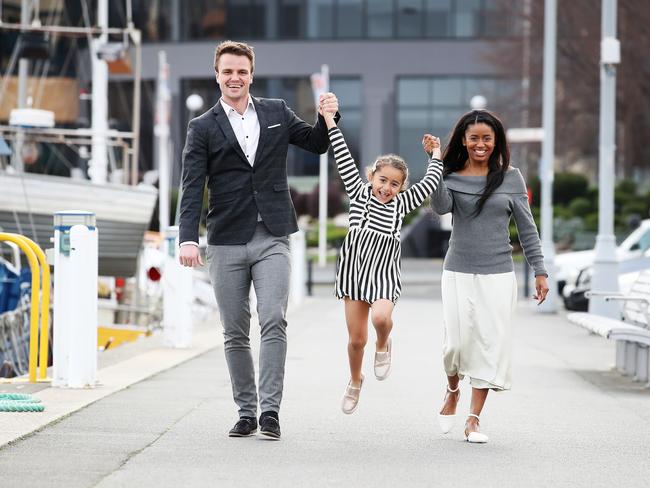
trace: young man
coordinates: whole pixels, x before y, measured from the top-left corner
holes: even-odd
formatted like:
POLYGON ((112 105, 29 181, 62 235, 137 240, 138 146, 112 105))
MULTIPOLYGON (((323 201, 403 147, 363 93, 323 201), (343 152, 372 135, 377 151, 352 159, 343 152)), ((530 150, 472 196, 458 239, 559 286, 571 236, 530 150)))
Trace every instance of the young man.
MULTIPOLYGON (((260 433, 270 439, 280 439, 279 413, 282 394, 286 352, 286 312, 290 267, 288 235, 298 230, 295 212, 289 193, 286 159, 289 143, 314 153, 325 153, 330 145, 324 118, 319 115, 315 125, 311 126, 296 116, 283 100, 254 98, 249 93, 254 71, 254 54, 250 45, 238 42, 226 41, 217 45, 214 62, 217 82, 221 91, 221 98, 211 110, 190 121, 183 155, 182 194, 180 213, 180 263, 186 266, 203 265, 198 248, 198 228, 202 208, 204 185, 207 177, 209 195, 207 260, 224 331, 224 348, 231 379, 234 400, 239 408, 239 420, 228 434, 232 437, 245 437, 256 433, 258 396, 249 339, 250 327, 249 293, 251 282, 255 288, 261 332, 259 375, 260 433)), ((323 108, 338 109, 338 101, 331 92, 321 96, 320 104, 323 108)))

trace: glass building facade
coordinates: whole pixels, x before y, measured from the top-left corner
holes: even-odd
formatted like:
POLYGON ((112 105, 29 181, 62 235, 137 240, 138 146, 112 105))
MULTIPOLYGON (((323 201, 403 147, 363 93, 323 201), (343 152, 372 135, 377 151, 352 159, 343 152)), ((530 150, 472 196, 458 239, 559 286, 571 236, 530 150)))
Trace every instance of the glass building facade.
MULTIPOLYGON (((504 9, 515 11, 520 8, 521 1, 512 0, 255 0, 132 0, 135 26, 142 30, 145 41, 157 42, 233 38, 252 40, 392 39, 448 38, 453 39, 502 37, 517 35, 520 27, 513 16, 503 14, 504 9)), ((112 26, 125 18, 123 2, 111 2, 112 26)))

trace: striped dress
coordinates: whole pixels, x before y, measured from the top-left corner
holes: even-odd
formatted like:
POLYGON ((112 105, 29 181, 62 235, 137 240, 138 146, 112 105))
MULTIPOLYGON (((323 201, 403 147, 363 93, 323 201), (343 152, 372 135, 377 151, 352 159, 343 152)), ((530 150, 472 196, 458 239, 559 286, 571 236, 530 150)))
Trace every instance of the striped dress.
POLYGON ((416 208, 436 189, 442 173, 442 161, 430 159, 426 173, 422 180, 399 194, 385 205, 373 197, 370 183, 364 183, 350 154, 342 134, 338 128, 331 128, 329 134, 338 170, 350 200, 349 224, 350 228, 341 248, 337 267, 335 295, 340 299, 348 296, 351 300, 362 300, 371 304, 378 299, 387 299, 395 303, 401 294, 401 252, 400 231, 404 216, 416 208))

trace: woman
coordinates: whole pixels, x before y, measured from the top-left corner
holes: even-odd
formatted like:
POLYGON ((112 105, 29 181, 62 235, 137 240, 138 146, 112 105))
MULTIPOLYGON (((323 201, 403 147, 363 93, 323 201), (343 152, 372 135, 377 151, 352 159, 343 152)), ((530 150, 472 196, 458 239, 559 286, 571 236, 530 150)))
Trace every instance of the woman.
MULTIPOLYGON (((512 320, 517 298, 517 289, 509 237, 509 221, 514 217, 525 256, 535 273, 536 300, 541 303, 549 292, 538 233, 528 204, 526 186, 520 171, 509 165, 509 150, 502 122, 493 114, 484 110, 474 110, 462 116, 456 125, 443 155, 443 180, 432 195, 432 205, 437 214, 452 213, 453 227, 442 275, 442 290, 444 325, 443 359, 448 381, 447 391, 438 417, 443 434, 451 431, 456 415, 456 407, 460 396, 459 380, 469 376, 472 392, 470 412, 465 424, 465 440, 484 444, 489 438, 479 430, 479 418, 489 390, 508 390, 511 386, 511 362, 512 320)), ((434 137, 426 133, 422 141, 425 152, 430 153, 434 146, 434 137)))

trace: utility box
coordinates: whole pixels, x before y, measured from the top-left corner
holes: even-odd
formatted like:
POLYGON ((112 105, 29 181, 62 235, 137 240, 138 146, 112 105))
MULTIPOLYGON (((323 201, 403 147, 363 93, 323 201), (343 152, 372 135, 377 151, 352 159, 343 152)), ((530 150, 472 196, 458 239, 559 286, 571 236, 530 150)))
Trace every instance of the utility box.
POLYGON ((53 331, 53 386, 75 388, 91 387, 95 385, 97 372, 98 285, 98 233, 95 214, 91 212, 72 210, 54 213, 54 296, 53 331))
POLYGON ((162 276, 163 290, 163 336, 165 345, 176 348, 186 348, 191 345, 193 325, 192 319, 193 283, 193 268, 182 266, 179 261, 179 226, 174 226, 165 228, 163 241, 164 267, 162 276))

